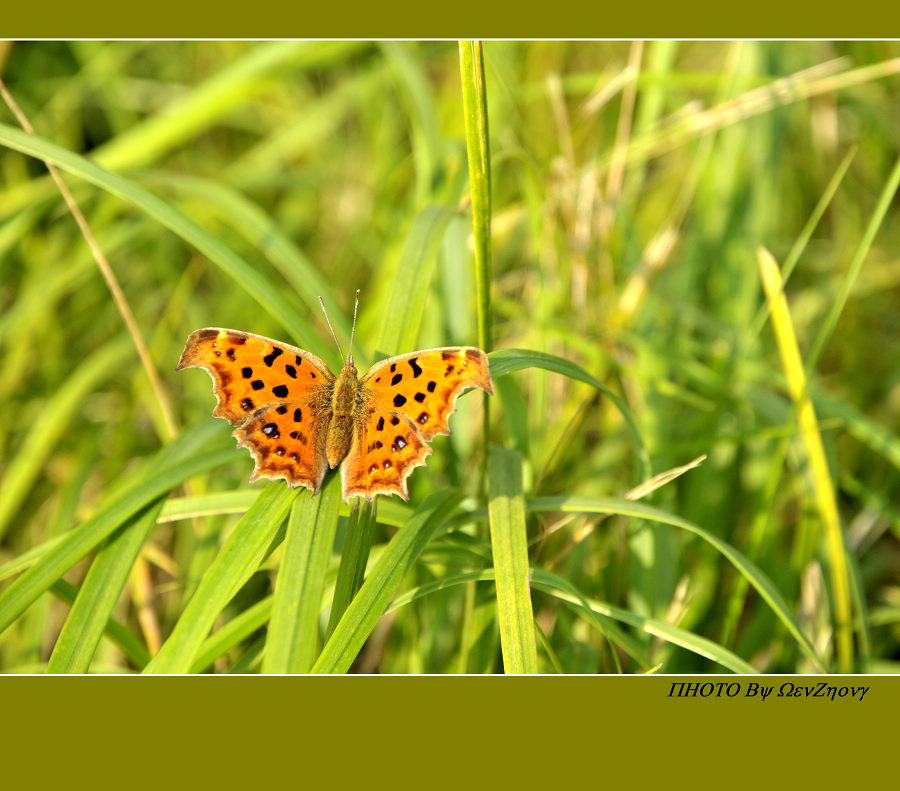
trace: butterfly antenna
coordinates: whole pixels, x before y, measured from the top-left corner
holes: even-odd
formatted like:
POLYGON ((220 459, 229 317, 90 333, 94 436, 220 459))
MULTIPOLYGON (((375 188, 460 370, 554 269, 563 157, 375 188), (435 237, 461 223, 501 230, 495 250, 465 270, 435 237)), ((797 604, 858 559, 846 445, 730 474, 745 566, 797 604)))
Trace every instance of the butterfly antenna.
MULTIPOLYGON (((318 300, 325 316, 328 325, 340 353, 341 359, 344 359, 342 350, 332 326, 326 310, 321 296, 319 296, 318 300)), ((352 335, 351 337, 351 344, 352 342, 352 335)))
POLYGON ((358 306, 360 290, 357 288, 356 294, 355 301, 353 322, 351 331, 350 342, 350 352, 348 358, 348 362, 352 365, 352 349, 353 339, 355 332, 355 325, 356 323, 358 306))

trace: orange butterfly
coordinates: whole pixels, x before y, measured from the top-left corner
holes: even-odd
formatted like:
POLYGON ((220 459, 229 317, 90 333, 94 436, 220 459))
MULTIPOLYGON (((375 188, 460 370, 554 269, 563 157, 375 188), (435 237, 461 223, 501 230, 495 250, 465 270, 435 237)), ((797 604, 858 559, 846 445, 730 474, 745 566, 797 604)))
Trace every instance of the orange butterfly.
POLYGON ((191 333, 177 368, 201 367, 211 375, 218 403, 212 414, 234 424, 239 446, 248 447, 256 463, 251 480, 284 478, 292 487, 304 485, 316 493, 328 468, 341 467, 344 501, 354 495, 398 494, 407 500, 406 478, 433 450, 426 444, 437 434, 449 434, 448 416, 455 410, 456 397, 467 388, 478 387, 493 395, 488 359, 484 352, 474 347, 446 347, 409 353, 377 362, 359 380, 351 352, 337 378, 320 358, 306 351, 258 335, 230 329, 204 328, 191 333))

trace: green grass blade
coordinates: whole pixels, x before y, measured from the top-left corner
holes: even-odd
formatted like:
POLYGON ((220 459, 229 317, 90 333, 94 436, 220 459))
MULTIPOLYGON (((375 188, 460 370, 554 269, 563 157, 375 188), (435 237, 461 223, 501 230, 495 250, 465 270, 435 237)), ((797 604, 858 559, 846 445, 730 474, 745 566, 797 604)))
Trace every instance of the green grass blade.
POLYGON ((319 617, 322 607, 322 598, 337 525, 341 496, 341 477, 333 474, 325 483, 316 497, 303 496, 295 502, 289 519, 283 553, 275 587, 272 615, 268 629, 262 667, 262 673, 307 673, 312 664, 319 641, 319 617))
MULTIPOLYGON (((108 619, 104 627, 104 633, 109 640, 120 648, 131 663, 136 667, 143 667, 150 659, 150 655, 145 645, 123 625, 113 619, 108 619)), ((70 606, 74 605, 78 592, 78 587, 64 579, 59 579, 51 586, 50 591, 58 600, 70 606)))
POLYGON ((195 447, 198 436, 205 441, 214 435, 209 429, 184 433, 173 442, 176 446, 193 448, 192 454, 181 458, 157 472, 139 478, 120 492, 93 516, 67 535, 0 595, 0 632, 4 631, 30 604, 77 562, 136 513, 153 501, 188 479, 233 460, 233 450, 209 450, 205 447, 195 447))
MULTIPOLYGON (((284 278, 293 293, 298 296, 312 313, 319 315, 318 296, 330 294, 333 289, 327 277, 319 271, 302 251, 282 229, 281 224, 258 205, 236 190, 222 183, 170 173, 153 173, 152 180, 179 193, 201 201, 207 209, 214 208, 226 224, 240 233, 258 250, 270 260, 284 278)), ((329 317, 339 338, 343 343, 350 337, 351 323, 349 317, 332 302, 329 311, 329 317)), ((310 350, 321 356, 332 350, 321 343, 310 350)))
POLYGON ((380 333, 376 348, 378 353, 389 356, 415 349, 438 251, 444 233, 453 214, 451 209, 439 206, 427 206, 415 217, 405 242, 397 270, 394 275, 387 305, 383 313, 380 333))
POLYGON ((508 674, 537 673, 537 657, 529 583, 527 532, 525 516, 521 458, 515 451, 491 447, 489 461, 489 502, 490 528, 496 584, 497 605, 504 670, 508 674))
MULTIPOLYGON (((532 567, 530 571, 532 587, 543 591, 565 602, 576 612, 605 634, 609 633, 609 624, 599 619, 614 619, 707 658, 736 673, 753 674, 758 673, 752 666, 726 648, 698 635, 655 619, 641 616, 624 609, 584 596, 562 577, 542 569, 532 567)), ((494 581, 494 569, 485 569, 450 576, 407 592, 392 602, 388 611, 397 609, 437 590, 444 590, 473 581, 494 581)), ((645 651, 638 649, 636 655, 643 666, 648 666, 650 661, 645 651)), ((635 642, 626 636, 630 644, 635 642)))
POLYGON ((532 569, 532 583, 534 587, 545 591, 579 609, 587 606, 592 612, 621 621, 713 661, 733 672, 743 674, 757 674, 753 667, 729 650, 705 638, 656 619, 644 617, 618 607, 585 597, 578 593, 570 590, 571 586, 557 576, 541 569, 532 569))
POLYGON ((486 352, 491 352, 491 313, 490 294, 491 272, 491 176, 487 102, 482 44, 478 41, 463 41, 459 43, 461 77, 463 93, 463 110, 466 134, 473 216, 473 226, 475 245, 475 278, 478 301, 478 345, 486 352))
POLYGON ((455 492, 444 490, 433 494, 426 499, 409 520, 394 536, 366 579, 359 592, 344 614, 319 656, 311 671, 315 673, 343 673, 348 670, 386 607, 405 574, 416 560, 433 534, 444 522, 460 498, 455 492))
POLYGON ((40 474, 41 470, 54 446, 98 384, 120 369, 130 350, 130 345, 123 338, 112 342, 98 350, 80 364, 47 402, 41 420, 35 421, 9 462, 0 485, 0 538, 4 534, 14 516, 19 513, 20 506, 40 474))
POLYGON ((640 462, 640 473, 642 481, 649 479, 652 474, 646 447, 629 408, 617 395, 575 363, 551 354, 532 350, 518 349, 502 349, 489 354, 492 378, 498 378, 526 368, 540 368, 562 374, 576 380, 588 384, 604 393, 615 404, 629 428, 633 437, 640 462))
MULTIPOLYGON (((82 584, 48 662, 47 673, 86 673, 106 625, 131 573, 143 545, 156 522, 166 496, 163 495, 133 516, 109 538, 94 560, 82 584)), ((181 443, 172 443, 163 448, 148 467, 147 474, 160 470, 184 458, 192 449, 203 445, 206 437, 216 435, 211 427, 205 425, 200 429, 188 434, 187 440, 181 443)))
POLYGON ((300 493, 299 489, 290 489, 279 481, 269 484, 238 523, 203 578, 172 632, 156 656, 144 670, 150 673, 187 673, 193 665, 200 648, 210 631, 216 618, 262 561, 291 506, 300 493))
POLYGON ((26 154, 52 163, 72 174, 84 179, 132 204, 192 245, 220 267, 254 298, 266 312, 281 323, 299 345, 305 348, 315 348, 322 342, 301 316, 291 301, 287 299, 280 288, 237 255, 222 241, 185 215, 134 181, 104 169, 89 160, 38 137, 28 135, 8 125, 0 124, 0 143, 26 154))
POLYGON ((704 529, 689 521, 644 504, 611 498, 565 497, 534 498, 526 506, 532 512, 557 511, 587 513, 614 513, 671 525, 695 534, 711 545, 730 562, 757 591, 776 616, 784 625, 816 667, 826 672, 809 639, 803 631, 781 594, 767 575, 731 545, 704 529))
POLYGON ((231 491, 215 492, 187 497, 171 497, 164 503, 158 522, 168 522, 214 515, 243 513, 247 511, 259 495, 260 491, 256 489, 244 489, 231 491))
POLYGON ((329 618, 325 634, 327 641, 352 600, 362 585, 369 556, 376 523, 377 499, 370 502, 362 498, 355 498, 347 525, 329 618))
POLYGON ((231 620, 206 639, 201 646, 191 667, 190 673, 202 673, 220 657, 267 624, 271 616, 274 596, 270 595, 260 600, 231 620))
MULTIPOLYGON (((579 613, 609 640, 617 645, 642 666, 647 667, 651 663, 647 650, 643 645, 621 629, 617 624, 608 617, 596 614, 590 607, 587 599, 571 585, 566 590, 581 601, 582 609, 579 613)), ((445 576, 411 589, 396 597, 385 612, 392 612, 438 591, 445 590, 461 584, 495 579, 494 571, 476 570, 445 576)), ((560 586, 566 582, 560 578, 560 586)))
POLYGON ((87 673, 99 642, 141 549, 156 521, 164 498, 159 498, 128 520, 97 555, 80 589, 48 661, 46 673, 87 673))

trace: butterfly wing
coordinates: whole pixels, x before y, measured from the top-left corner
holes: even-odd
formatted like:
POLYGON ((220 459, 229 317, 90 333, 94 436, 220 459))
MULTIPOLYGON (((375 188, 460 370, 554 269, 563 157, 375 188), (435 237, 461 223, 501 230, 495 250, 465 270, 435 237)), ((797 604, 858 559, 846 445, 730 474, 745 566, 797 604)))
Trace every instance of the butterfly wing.
POLYGON ((454 411, 457 397, 466 389, 474 386, 493 394, 487 356, 480 349, 469 347, 444 347, 397 356, 377 363, 360 380, 361 401, 365 406, 365 412, 357 424, 353 443, 342 466, 345 499, 353 494, 396 493, 407 499, 406 479, 415 467, 423 465, 431 450, 426 443, 438 434, 449 434, 449 416, 454 411))
POLYGON ((239 444, 249 449, 256 462, 252 480, 262 477, 273 479, 285 478, 292 487, 304 485, 316 492, 327 469, 324 447, 335 377, 321 359, 306 351, 265 337, 230 329, 204 328, 190 334, 177 369, 200 366, 210 374, 218 404, 211 414, 225 419, 238 428, 234 432, 239 444))

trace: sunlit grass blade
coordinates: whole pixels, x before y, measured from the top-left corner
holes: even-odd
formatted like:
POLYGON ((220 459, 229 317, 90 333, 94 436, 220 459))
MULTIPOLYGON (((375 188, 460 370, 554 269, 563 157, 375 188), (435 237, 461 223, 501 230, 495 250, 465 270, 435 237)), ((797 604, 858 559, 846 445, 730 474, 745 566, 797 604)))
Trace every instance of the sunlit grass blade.
POLYGON ((0 486, 0 537, 5 532, 40 473, 42 467, 55 444, 83 406, 89 393, 101 382, 119 370, 129 351, 128 344, 120 339, 100 348, 80 364, 46 403, 39 420, 35 421, 6 466, 0 486))
POLYGON ((275 588, 272 616, 268 629, 262 667, 262 673, 307 673, 311 667, 319 641, 319 617, 322 607, 322 598, 338 520, 342 486, 341 477, 335 473, 326 481, 316 497, 301 499, 295 502, 290 516, 275 588))
POLYGON ((192 452, 157 471, 140 478, 117 494, 93 516, 68 534, 36 563, 27 570, 0 595, 0 633, 4 630, 39 596, 77 562, 136 513, 159 497, 190 478, 225 464, 233 459, 233 450, 208 450, 207 440, 216 435, 206 431, 183 432, 172 444, 178 447, 190 447, 192 452), (204 441, 197 447, 198 437, 204 441))
POLYGON ((791 397, 796 407, 798 424, 810 467, 816 503, 822 523, 831 577, 838 670, 847 674, 853 670, 853 638, 851 628, 852 615, 848 563, 834 488, 813 404, 809 396, 806 371, 800 354, 777 263, 768 251, 759 248, 758 261, 763 283, 770 305, 773 327, 791 397))
MULTIPOLYGON (((107 638, 121 649, 129 661, 137 668, 143 667, 150 659, 150 655, 145 645, 123 625, 114 619, 108 619, 104 626, 104 633, 107 638)), ((51 586, 50 591, 57 599, 70 606, 74 604, 78 593, 78 587, 64 579, 59 579, 51 586)))
POLYGON ((267 624, 271 616, 274 596, 270 595, 262 599, 238 615, 207 638, 202 644, 190 669, 190 673, 202 673, 220 657, 267 624))
POLYGON ((243 513, 250 508, 261 492, 257 489, 236 490, 210 493, 185 497, 172 497, 166 500, 158 519, 160 523, 220 514, 238 514, 243 513))
MULTIPOLYGON (((166 496, 163 495, 133 516, 107 540, 96 556, 81 586, 49 659, 47 673, 86 673, 105 627, 133 569, 148 535, 155 525, 166 496)), ((183 443, 171 443, 163 448, 150 464, 146 474, 151 474, 184 458, 193 447, 202 446, 206 436, 214 436, 212 427, 205 425, 188 433, 188 441, 183 443)))
POLYGON ((381 328, 376 347, 377 353, 390 356, 414 349, 419 333, 439 247, 448 223, 453 214, 450 208, 438 206, 427 206, 415 217, 405 241, 399 264, 393 278, 387 304, 379 322, 381 328))
MULTIPOLYGON (((207 210, 214 209, 227 225, 239 232, 262 254, 268 257, 290 286, 292 292, 302 299, 311 312, 318 315, 320 308, 317 300, 319 296, 331 293, 333 284, 319 271, 296 244, 281 228, 280 224, 261 207, 228 185, 210 180, 184 176, 180 174, 154 172, 150 177, 153 183, 158 183, 179 193, 201 201, 207 210)), ((350 337, 350 318, 333 304, 329 308, 329 317, 342 343, 350 337)), ((326 351, 321 344, 310 350, 322 356, 326 351)))
POLYGON ((144 672, 153 673, 187 673, 194 663, 197 654, 219 614, 261 563, 291 506, 302 491, 305 497, 311 496, 308 489, 290 489, 280 481, 269 483, 251 507, 239 521, 200 583, 168 638, 144 672))
POLYGON ((143 544, 154 525, 163 500, 159 498, 129 519, 100 551, 91 566, 57 640, 47 666, 47 673, 86 673, 113 609, 118 600, 143 544))
POLYGON ((347 672, 390 600, 401 580, 420 554, 434 533, 444 522, 459 500, 459 495, 452 491, 439 491, 427 498, 408 521, 394 536, 372 569, 361 588, 329 638, 312 669, 312 673, 342 673, 347 672))
POLYGON ((237 255, 220 239, 207 231, 187 216, 132 180, 103 169, 87 159, 36 136, 30 136, 8 125, 0 124, 0 143, 32 156, 51 162, 67 172, 84 179, 132 204, 192 245, 220 267, 254 298, 267 313, 280 322, 298 343, 305 348, 316 348, 321 341, 278 287, 237 255))
MULTIPOLYGON (((797 642, 801 650, 807 655, 818 670, 826 672, 809 639, 805 634, 779 591, 769 577, 733 546, 692 522, 641 503, 614 498, 572 497, 562 496, 535 498, 526 501, 526 510, 530 513, 554 512, 575 513, 617 514, 670 525, 693 533, 711 545, 736 568, 741 575, 750 583, 797 642)), ((456 517, 452 522, 464 522, 484 518, 488 509, 476 509, 456 517)))
POLYGON ((496 584, 498 617, 505 674, 537 673, 537 659, 529 581, 528 550, 527 542, 521 460, 515 451, 492 447, 489 459, 489 506, 491 538, 496 584))
POLYGON ((475 244, 475 281, 477 294, 478 344, 486 352, 491 352, 491 313, 490 294, 491 272, 491 175, 487 102, 482 44, 478 41, 461 41, 459 45, 461 78, 463 94, 463 114, 465 125, 473 216, 473 229, 475 244))
MULTIPOLYGON (((729 650, 703 637, 655 619, 641 616, 619 607, 584 596, 563 578, 545 570, 532 567, 530 571, 531 586, 562 600, 587 621, 606 634, 609 630, 609 623, 602 623, 599 619, 614 619, 718 663, 723 667, 736 673, 754 674, 758 672, 753 667, 729 650)), ((494 581, 494 569, 485 569, 451 576, 430 585, 424 585, 399 597, 391 605, 390 610, 397 609, 438 589, 447 589, 470 582, 485 582, 494 581)), ((648 668, 650 661, 643 650, 637 654, 642 665, 648 668)))
POLYGON ((325 634, 327 640, 342 617, 347 607, 362 585, 376 525, 377 499, 370 502, 360 498, 354 498, 345 534, 328 623, 325 634))
POLYGON ((634 440, 640 463, 640 471, 642 479, 649 479, 652 474, 647 450, 630 410, 624 402, 614 393, 575 363, 557 356, 538 351, 521 349, 501 349, 489 354, 492 378, 497 378, 527 368, 541 368, 562 374, 595 387, 614 402, 628 426, 634 440))
POLYGON ((713 661, 733 672, 743 674, 754 674, 758 672, 749 664, 729 650, 703 637, 655 619, 641 616, 627 610, 571 592, 569 585, 556 575, 541 569, 532 569, 532 583, 535 588, 543 590, 579 609, 584 608, 586 604, 592 612, 621 621, 713 661))
MULTIPOLYGON (((573 586, 566 589, 582 602, 583 608, 580 614, 585 616, 587 620, 611 642, 617 645, 642 666, 649 666, 651 662, 646 647, 629 634, 625 632, 611 619, 597 614, 591 609, 587 601, 573 586)), ((470 583, 496 579, 493 571, 481 569, 450 575, 425 583, 407 591, 395 598, 385 612, 393 612, 417 600, 427 597, 435 592, 448 589, 464 583, 470 583)))

